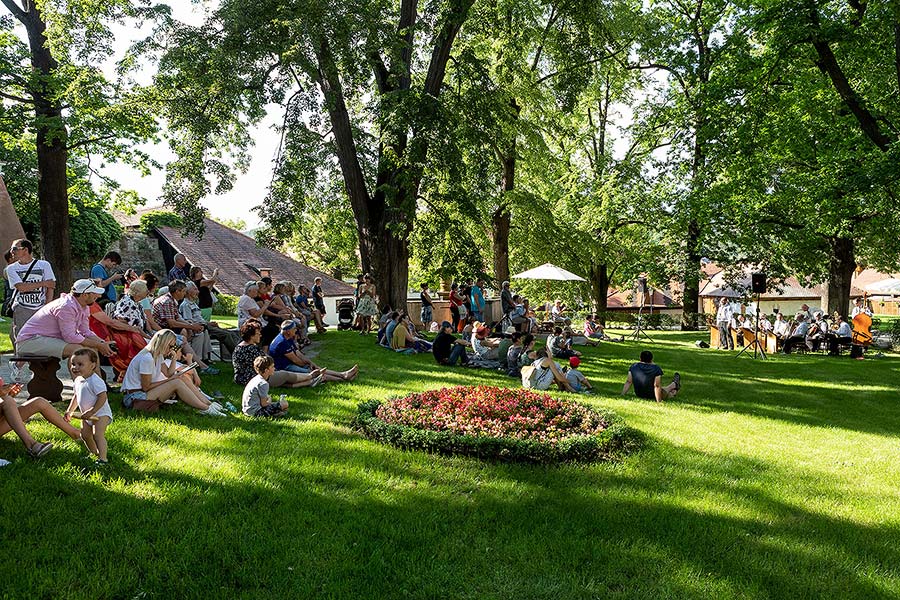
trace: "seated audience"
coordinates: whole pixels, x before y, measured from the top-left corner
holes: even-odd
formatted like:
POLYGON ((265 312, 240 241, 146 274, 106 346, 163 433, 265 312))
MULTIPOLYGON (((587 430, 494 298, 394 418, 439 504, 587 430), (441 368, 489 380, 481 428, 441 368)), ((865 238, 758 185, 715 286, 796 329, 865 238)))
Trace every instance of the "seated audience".
POLYGON ((132 361, 127 370, 122 384, 123 404, 126 408, 148 412, 158 411, 162 404, 173 397, 198 410, 201 415, 224 416, 221 405, 208 399, 193 382, 191 378, 185 376, 187 371, 177 363, 182 357, 182 349, 177 342, 176 334, 168 329, 162 329, 154 334, 147 346, 132 361))
POLYGON ((452 323, 448 321, 443 321, 439 332, 432 343, 432 352, 436 361, 440 364, 450 366, 455 366, 458 361, 464 366, 468 361, 467 347, 470 345, 467 341, 458 338, 453 333, 453 328, 452 323))
POLYGON ((642 351, 640 355, 640 362, 634 363, 630 368, 621 394, 625 396, 633 385, 636 397, 654 400, 661 402, 669 398, 675 398, 681 386, 681 379, 680 374, 676 372, 671 383, 663 388, 661 384, 661 378, 664 372, 657 364, 653 363, 653 354, 649 351, 642 351))
POLYGON ((475 355, 484 360, 496 361, 499 357, 499 338, 489 338, 490 329, 486 326, 482 324, 474 328, 470 339, 475 355))
POLYGON ((419 338, 415 334, 415 328, 413 324, 406 313, 402 313, 392 331, 391 340, 391 348, 398 351, 403 350, 412 350, 415 352, 429 352, 431 349, 431 343, 419 338))
MULTIPOLYGON (((325 381, 351 381, 358 375, 358 365, 354 365, 351 369, 341 372, 321 368, 301 352, 296 340, 297 324, 292 320, 287 320, 281 323, 281 333, 274 339, 269 347, 269 354, 274 358, 276 371, 286 371, 303 374, 317 372, 317 377, 321 377, 325 381)), ((318 383, 314 381, 312 385, 318 383)))
POLYGON ((179 311, 179 306, 186 297, 187 286, 183 280, 170 281, 166 290, 160 290, 160 295, 153 302, 153 316, 155 321, 160 327, 171 330, 185 339, 178 343, 191 349, 189 352, 199 364, 200 373, 214 375, 219 373, 218 369, 209 366, 191 343, 192 337, 203 333, 205 329, 203 324, 184 321, 179 311))
MULTIPOLYGON (((236 346, 232 359, 234 370, 234 382, 239 385, 244 386, 255 376, 254 362, 256 358, 268 355, 260 346, 263 326, 258 319, 249 318, 240 329, 242 342, 236 346)), ((304 374, 287 371, 275 371, 268 381, 271 387, 281 387, 296 388, 310 386, 323 371, 319 370, 304 374)))
POLYGON ((205 278, 202 268, 198 266, 195 266, 190 269, 190 280, 198 288, 199 292, 197 303, 200 309, 204 321, 210 321, 215 301, 215 297, 213 291, 214 286, 218 283, 218 277, 219 269, 214 267, 211 278, 205 278))
POLYGON ((310 289, 300 283, 298 286, 298 293, 294 301, 302 313, 306 316, 308 321, 313 321, 316 325, 317 333, 325 333, 327 330, 323 318, 323 313, 310 304, 310 289))
MULTIPOLYGON (((59 298, 43 306, 24 324, 17 334, 16 350, 19 355, 53 356, 59 358, 67 358, 79 349, 85 347, 94 349, 104 356, 110 356, 114 353, 108 343, 92 332, 89 323, 90 307, 104 292, 103 288, 99 288, 90 279, 79 279, 73 285, 70 294, 64 294, 59 298)), ((97 374, 103 376, 102 371, 97 374)))
POLYGON ((507 351, 506 358, 506 371, 508 376, 515 377, 519 377, 521 368, 519 361, 525 348, 524 341, 527 340, 532 341, 534 337, 529 334, 523 334, 516 332, 511 335, 512 343, 507 351))
POLYGON ((573 389, 577 392, 588 392, 593 388, 587 378, 577 369, 581 362, 579 357, 571 357, 569 360, 569 367, 565 372, 566 378, 573 389))
POLYGON ((242 397, 242 411, 246 416, 276 418, 286 415, 288 410, 288 403, 282 400, 274 404, 269 396, 269 380, 275 372, 275 362, 270 356, 259 356, 254 361, 253 365, 257 375, 250 380, 245 386, 242 397))
POLYGON ((546 347, 550 350, 551 354, 554 358, 567 359, 573 356, 581 356, 580 352, 572 350, 571 345, 571 341, 564 333, 562 328, 558 326, 554 327, 553 334, 547 337, 546 347))
POLYGON ((18 406, 14 397, 23 387, 19 384, 5 384, 0 377, 0 437, 13 430, 25 446, 27 453, 34 458, 38 458, 46 454, 54 445, 49 442, 38 442, 30 434, 26 428, 25 424, 34 414, 40 414, 47 421, 65 433, 73 440, 79 440, 81 435, 79 430, 67 422, 61 414, 43 397, 33 397, 18 406))
MULTIPOLYGON (((553 361, 546 346, 537 351, 535 360, 532 364, 533 370, 528 379, 531 388, 538 390, 548 390, 554 383, 561 390, 572 392, 575 391, 566 378, 559 365, 553 361)), ((523 369, 523 380, 526 372, 523 369)))
POLYGON ((549 314, 550 318, 553 322, 559 323, 564 322, 567 317, 566 315, 567 307, 557 298, 550 308, 549 314))

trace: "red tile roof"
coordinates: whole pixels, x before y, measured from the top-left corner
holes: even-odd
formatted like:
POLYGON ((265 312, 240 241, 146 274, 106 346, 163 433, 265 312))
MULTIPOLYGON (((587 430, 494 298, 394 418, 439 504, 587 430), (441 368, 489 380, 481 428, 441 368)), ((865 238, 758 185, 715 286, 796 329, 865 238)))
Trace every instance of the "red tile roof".
POLYGON ((234 295, 242 295, 245 282, 258 279, 260 275, 252 269, 270 268, 272 280, 277 281, 284 279, 303 284, 311 288, 316 277, 321 277, 325 296, 353 296, 353 287, 322 272, 296 261, 281 253, 257 245, 254 239, 210 219, 205 218, 205 235, 200 239, 193 235, 185 236, 178 230, 170 227, 163 227, 156 229, 165 242, 169 243, 176 252, 184 253, 191 266, 200 266, 208 276, 214 268, 219 267, 219 281, 215 287, 221 292, 234 295))

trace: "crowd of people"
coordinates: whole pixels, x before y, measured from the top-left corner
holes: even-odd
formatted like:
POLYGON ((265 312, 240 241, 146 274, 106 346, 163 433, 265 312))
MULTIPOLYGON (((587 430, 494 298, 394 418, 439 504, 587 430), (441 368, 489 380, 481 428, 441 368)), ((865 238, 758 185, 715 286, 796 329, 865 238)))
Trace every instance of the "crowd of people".
MULTIPOLYGON (((270 389, 308 387, 353 381, 359 373, 358 364, 342 372, 317 363, 302 351, 310 344, 309 329, 324 333, 328 326, 321 277, 310 287, 264 277, 246 283, 237 304, 238 328, 228 329, 211 320, 219 274, 214 268, 208 277, 201 266, 190 266, 185 256, 177 254, 164 286, 153 271, 122 270, 122 256, 110 251, 91 268, 91 277, 77 280, 68 292, 57 295, 55 276, 48 262, 35 258, 29 240, 16 240, 7 256, 8 313, 12 316, 11 336, 17 356, 67 359, 75 394, 62 415, 45 399, 37 397, 18 405, 14 398, 22 385, 0 383, 0 435, 14 430, 31 456, 41 457, 53 444, 33 439, 24 425, 29 417, 39 413, 73 440, 80 440, 99 466, 109 462, 106 432, 113 419, 108 382, 100 363, 108 361, 120 386, 125 409, 152 413, 169 404, 182 403, 204 415, 219 416, 238 410, 217 393, 204 393, 202 377, 220 374, 213 364, 213 341, 218 341, 221 360, 233 362, 233 382, 242 388, 240 411, 251 417, 281 417, 290 409, 284 397, 272 399, 270 389)), ((521 380, 523 386, 543 391, 555 386, 564 391, 590 393, 592 384, 579 369, 583 355, 573 346, 592 345, 610 339, 594 316, 587 317, 583 330, 574 331, 564 305, 557 301, 547 312, 555 325, 544 346, 536 348, 537 318, 527 301, 504 282, 501 291, 502 320, 496 324, 488 322, 484 286, 481 280, 452 285, 449 297, 451 320, 433 323, 435 299, 426 285, 421 285, 421 320, 435 337, 424 335, 405 311, 387 308, 379 315, 377 290, 370 274, 359 275, 354 304, 354 325, 362 336, 376 330, 377 344, 407 354, 431 352, 439 365, 494 369, 521 380)), ((678 381, 661 388, 655 366, 631 371, 624 392, 633 386, 638 396, 660 400, 677 394, 678 381)))
MULTIPOLYGON (((813 311, 805 302, 792 318, 786 318, 783 312, 776 311, 771 319, 765 312, 759 312, 758 331, 762 334, 770 334, 775 336, 777 347, 781 353, 789 354, 800 348, 815 352, 826 349, 831 356, 840 355, 840 348, 852 344, 853 328, 845 316, 836 312, 829 319, 822 310, 813 311)), ((739 347, 745 345, 745 340, 752 340, 756 334, 757 323, 755 319, 735 311, 730 301, 724 297, 720 299, 715 321, 719 332, 719 349, 735 350, 735 338, 739 347)), ((862 313, 871 317, 872 313, 870 308, 866 307, 861 298, 857 298, 851 311, 850 320, 862 313)))

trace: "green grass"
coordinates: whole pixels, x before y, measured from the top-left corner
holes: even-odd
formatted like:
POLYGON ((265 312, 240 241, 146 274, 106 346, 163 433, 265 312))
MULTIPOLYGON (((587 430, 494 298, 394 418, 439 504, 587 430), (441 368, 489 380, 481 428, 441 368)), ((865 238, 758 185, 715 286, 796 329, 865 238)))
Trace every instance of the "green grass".
MULTIPOLYGON (((583 368, 601 393, 582 400, 613 409, 649 437, 645 449, 620 463, 539 467, 406 452, 365 440, 347 427, 358 402, 421 389, 467 383, 515 384, 497 373, 437 368, 430 356, 402 356, 372 347, 372 339, 349 333, 328 332, 318 361, 341 370, 358 361, 362 370, 356 383, 289 392, 292 418, 273 422, 198 417, 181 406, 149 418, 117 410, 109 435, 112 464, 106 475, 80 475, 82 450, 42 422, 30 426, 40 439, 53 440, 58 446, 38 464, 24 458, 21 445, 8 435, 0 441, 0 455, 15 462, 0 471, 0 553, 4 558, 2 597, 510 598, 900 598, 900 495, 896 467, 900 462, 900 357, 861 361, 797 355, 760 361, 690 345, 705 334, 654 333, 653 351, 668 375, 680 370, 685 386, 677 402, 660 404, 618 396, 625 371, 643 345, 629 342, 588 349, 583 368)), ((206 387, 236 394, 228 372, 211 379, 206 387)))
POLYGON ((12 344, 9 338, 9 334, 11 323, 11 319, 5 317, 1 323, 0 321, 0 353, 12 353, 12 344))

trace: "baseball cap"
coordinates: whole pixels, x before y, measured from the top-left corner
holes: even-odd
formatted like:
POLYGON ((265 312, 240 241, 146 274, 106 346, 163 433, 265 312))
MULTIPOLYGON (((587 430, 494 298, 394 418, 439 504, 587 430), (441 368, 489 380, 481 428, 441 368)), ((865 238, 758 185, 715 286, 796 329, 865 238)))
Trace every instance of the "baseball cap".
POLYGON ((445 320, 441 323, 441 327, 442 329, 445 328, 452 327, 452 326, 451 322, 445 320))
POLYGON ((91 279, 80 279, 75 281, 72 287, 72 292, 81 294, 86 293, 104 294, 105 292, 104 288, 98 287, 91 279))
POLYGON ((575 368, 579 366, 581 361, 579 357, 574 356, 569 358, 569 363, 570 367, 575 368))

